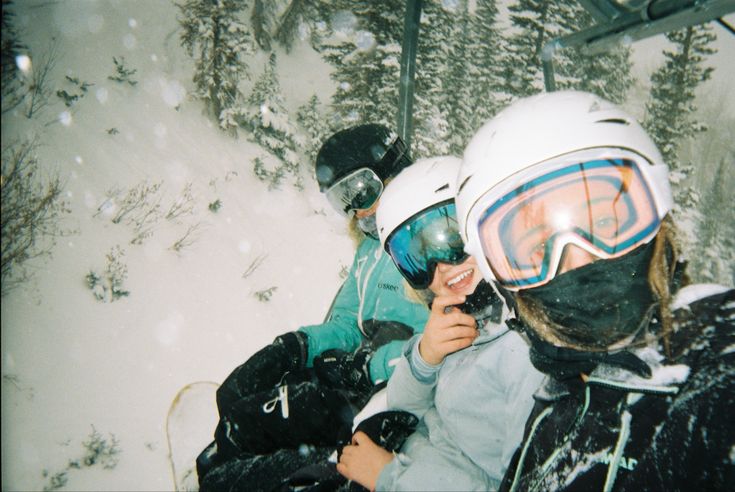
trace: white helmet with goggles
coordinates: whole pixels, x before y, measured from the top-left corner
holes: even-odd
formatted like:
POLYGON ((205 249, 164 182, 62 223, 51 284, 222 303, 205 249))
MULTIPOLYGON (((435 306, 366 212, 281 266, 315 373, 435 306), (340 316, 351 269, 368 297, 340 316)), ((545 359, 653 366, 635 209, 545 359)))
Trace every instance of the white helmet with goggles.
POLYGON ((442 156, 419 160, 405 169, 386 186, 376 213, 378 231, 382 245, 392 258, 399 270, 413 288, 426 289, 431 282, 437 262, 456 264, 464 260, 466 256, 457 226, 454 201, 456 179, 461 159, 451 156, 442 156))
POLYGON ((494 279, 509 290, 520 290, 545 284, 555 276, 566 246, 572 244, 601 259, 616 258, 651 240, 659 230, 660 222, 672 207, 673 201, 668 180, 668 169, 654 143, 634 118, 612 104, 592 94, 574 91, 563 91, 541 94, 517 101, 479 129, 466 148, 458 178, 457 215, 467 252, 476 257, 486 279, 494 279))

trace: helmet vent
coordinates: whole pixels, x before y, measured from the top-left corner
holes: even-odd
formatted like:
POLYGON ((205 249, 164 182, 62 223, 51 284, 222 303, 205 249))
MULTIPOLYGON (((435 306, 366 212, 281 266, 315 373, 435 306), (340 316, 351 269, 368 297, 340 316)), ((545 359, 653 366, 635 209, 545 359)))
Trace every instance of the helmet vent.
POLYGON ((597 121, 597 123, 608 123, 625 125, 629 125, 629 123, 627 120, 619 118, 609 118, 611 119, 606 119, 597 121))
POLYGON ((460 185, 458 189, 458 193, 461 192, 464 187, 472 177, 472 174, 465 179, 463 181, 460 185))
POLYGON ((442 186, 436 189, 435 192, 436 193, 440 192, 441 191, 445 190, 449 188, 449 184, 447 183, 442 186))

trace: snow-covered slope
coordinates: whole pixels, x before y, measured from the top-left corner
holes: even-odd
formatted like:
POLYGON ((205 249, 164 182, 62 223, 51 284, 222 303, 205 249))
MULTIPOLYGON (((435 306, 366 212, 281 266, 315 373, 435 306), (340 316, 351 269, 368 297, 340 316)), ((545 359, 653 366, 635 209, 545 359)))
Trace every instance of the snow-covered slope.
MULTIPOLYGON (((339 270, 350 263, 353 251, 341 218, 335 216, 311 179, 302 193, 287 184, 272 192, 252 174, 252 159, 265 153, 242 137, 233 140, 204 119, 200 103, 185 97, 191 86, 191 62, 179 46, 175 7, 171 1, 16 2, 17 22, 34 53, 43 53, 55 44, 59 55, 50 86, 78 94, 82 92, 66 76, 94 85, 69 109, 54 94, 51 105, 31 121, 17 113, 2 115, 3 145, 25 136, 39 136, 38 157, 44 172, 61 174, 70 210, 62 225, 70 233, 60 239, 50 260, 37 262, 33 281, 2 298, 2 490, 39 490, 63 485, 64 490, 170 490, 173 486, 168 465, 164 425, 170 402, 181 387, 195 380, 221 381, 234 367, 280 333, 321 320, 340 282, 339 270), (137 234, 134 224, 112 222, 126 193, 138 186, 161 185, 132 216, 159 204, 162 215, 185 196, 183 189, 190 183, 193 211, 169 220, 162 216, 150 222, 152 234, 139 244, 130 244, 137 234), (130 294, 111 303, 96 300, 84 277, 91 271, 103 272, 108 264, 107 255, 118 246, 129 275, 122 285, 130 294), (115 437, 120 453, 107 462, 103 452, 95 464, 83 463, 94 431, 109 444, 115 437), (113 56, 135 71, 136 86, 107 79, 114 71, 113 56), (268 301, 259 300, 254 293, 276 287, 268 301), (171 247, 189 232, 186 245, 177 252, 171 247), (218 200, 222 206, 214 213, 208 206, 218 200), (108 202, 110 191, 118 191, 116 199, 108 202)), ((332 92, 327 68, 310 49, 298 46, 293 54, 282 54, 282 86, 289 95, 289 107, 297 107, 318 91, 323 101, 332 92)), ((253 59, 252 72, 260 73, 263 55, 253 59)))

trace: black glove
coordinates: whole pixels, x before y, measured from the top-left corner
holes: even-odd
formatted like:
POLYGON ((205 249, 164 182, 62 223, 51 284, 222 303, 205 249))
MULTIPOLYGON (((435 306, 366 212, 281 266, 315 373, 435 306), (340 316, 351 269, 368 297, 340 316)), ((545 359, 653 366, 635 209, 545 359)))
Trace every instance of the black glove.
POLYGON ((217 391, 217 403, 221 414, 226 413, 227 409, 236 401, 245 396, 271 389, 278 384, 286 373, 299 371, 305 368, 307 356, 308 342, 308 337, 304 332, 287 332, 277 337, 273 342, 256 353, 230 374, 217 391))
POLYGON ((368 350, 359 350, 355 353, 351 353, 337 349, 332 349, 324 352, 314 359, 314 368, 319 379, 336 388, 342 388, 365 392, 370 390, 373 386, 369 373, 369 364, 372 352, 368 350))
POLYGON ((361 431, 368 435, 374 442, 383 448, 391 452, 396 452, 400 449, 407 438, 414 432, 418 422, 418 418, 409 412, 397 410, 391 410, 378 413, 360 422, 354 432, 361 431))

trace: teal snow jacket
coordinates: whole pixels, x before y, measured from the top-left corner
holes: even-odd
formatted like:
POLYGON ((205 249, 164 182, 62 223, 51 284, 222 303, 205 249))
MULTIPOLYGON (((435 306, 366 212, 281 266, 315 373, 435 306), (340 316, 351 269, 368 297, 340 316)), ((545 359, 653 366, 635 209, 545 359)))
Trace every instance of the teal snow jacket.
POLYGON ((405 291, 406 283, 389 256, 382 249, 379 241, 366 237, 359 246, 348 276, 337 295, 327 321, 321 324, 302 327, 298 330, 308 334, 308 348, 307 367, 311 367, 315 358, 327 350, 336 349, 353 352, 362 347, 377 347, 369 362, 369 371, 372 382, 376 384, 389 378, 395 365, 400 358, 405 340, 413 334, 423 332, 429 313, 426 306, 409 298, 405 291), (408 332, 397 341, 395 334, 402 331, 408 332))

